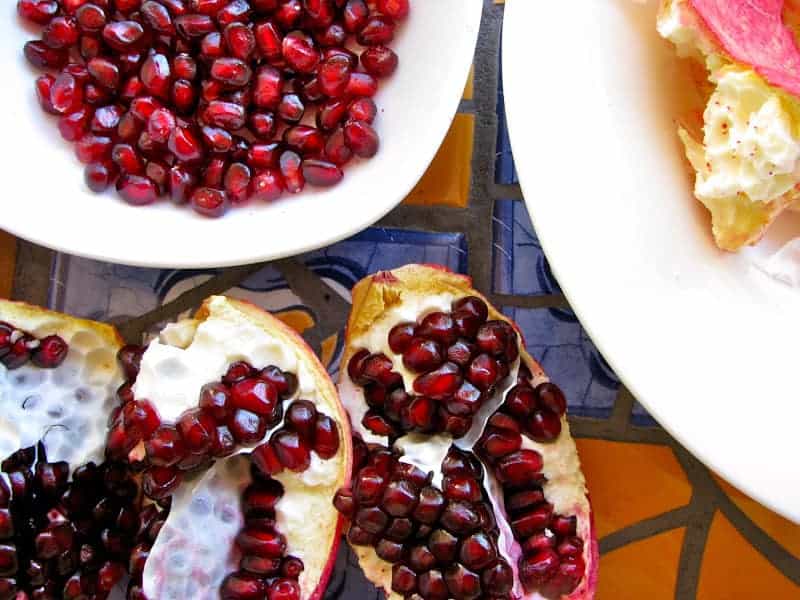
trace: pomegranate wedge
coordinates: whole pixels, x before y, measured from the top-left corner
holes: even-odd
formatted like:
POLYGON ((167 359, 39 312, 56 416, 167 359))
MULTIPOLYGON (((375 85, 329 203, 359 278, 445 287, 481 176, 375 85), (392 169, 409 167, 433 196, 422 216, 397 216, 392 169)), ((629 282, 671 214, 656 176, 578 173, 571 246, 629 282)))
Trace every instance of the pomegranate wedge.
POLYGON ((120 392, 122 407, 110 429, 108 453, 137 465, 142 473, 143 494, 158 502, 172 497, 171 509, 139 578, 132 581, 148 598, 189 597, 198 599, 268 597, 307 599, 321 597, 334 564, 343 521, 330 503, 335 493, 350 477, 352 452, 350 427, 334 386, 320 362, 300 337, 283 323, 251 304, 215 295, 205 301, 195 317, 168 326, 146 348, 124 347, 117 356, 128 378, 120 392))
POLYGON ((471 287, 470 279, 430 266, 411 265, 362 280, 353 290, 353 307, 348 326, 340 392, 354 427, 354 464, 351 484, 338 492, 333 504, 351 520, 348 537, 368 578, 392 598, 419 597, 426 599, 469 598, 592 598, 597 583, 598 553, 590 506, 574 443, 569 433, 564 395, 525 350, 518 329, 471 287))

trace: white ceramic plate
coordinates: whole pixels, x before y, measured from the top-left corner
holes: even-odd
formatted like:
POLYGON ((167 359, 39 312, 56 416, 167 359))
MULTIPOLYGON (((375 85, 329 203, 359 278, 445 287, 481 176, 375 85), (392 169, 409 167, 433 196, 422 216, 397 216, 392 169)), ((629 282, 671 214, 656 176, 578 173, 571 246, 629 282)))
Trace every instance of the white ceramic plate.
MULTIPOLYGON (((505 96, 514 155, 528 207, 553 270, 581 321, 618 374, 660 423, 692 452, 736 486, 791 519, 800 522, 800 469, 798 465, 798 345, 800 341, 800 290, 775 282, 755 268, 748 256, 723 253, 713 246, 707 212, 695 201, 673 120, 681 112, 689 85, 672 47, 655 33, 656 0, 579 0, 575 2, 540 2, 507 0, 503 51, 505 96)), ((800 234, 800 222, 790 229, 800 234)))
POLYGON ((15 14, 16 2, 4 2, 0 22, 0 79, 4 92, 0 107, 0 162, 3 168, 3 206, 0 210, 0 228, 37 243, 73 254, 139 266, 189 268, 244 264, 296 254, 333 243, 355 233, 377 221, 403 199, 422 176, 446 134, 460 100, 472 60, 482 12, 482 0, 414 0, 411 14, 393 45, 401 60, 399 71, 383 85, 376 100, 380 111, 376 124, 383 146, 374 159, 348 169, 343 182, 331 189, 310 191, 267 205, 232 210, 221 219, 207 219, 164 201, 152 207, 139 208, 126 205, 113 194, 95 195, 84 184, 82 167, 75 158, 72 146, 61 140, 54 120, 41 111, 34 95, 35 70, 28 66, 21 51, 24 42, 34 37, 32 29, 27 30, 15 14))

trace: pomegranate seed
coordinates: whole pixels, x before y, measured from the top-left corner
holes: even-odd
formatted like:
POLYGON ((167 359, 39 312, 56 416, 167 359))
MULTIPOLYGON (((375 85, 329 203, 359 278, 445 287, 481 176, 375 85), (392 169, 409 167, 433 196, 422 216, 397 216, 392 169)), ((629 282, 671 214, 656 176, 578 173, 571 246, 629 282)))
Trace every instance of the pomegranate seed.
POLYGON ((322 153, 325 143, 322 133, 316 128, 304 125, 296 125, 285 130, 283 137, 285 144, 303 156, 316 156, 322 153))
POLYGON ((118 174, 118 170, 115 164, 109 161, 104 161, 100 162, 93 162, 87 165, 85 171, 85 180, 88 187, 93 191, 97 193, 105 191, 114 181, 118 174))
POLYGON ((369 18, 358 33, 357 38, 359 44, 363 46, 368 46, 385 45, 391 42, 394 38, 394 32, 395 28, 394 23, 391 19, 380 15, 374 15, 369 18))
POLYGON ((241 571, 228 575, 222 583, 220 593, 222 600, 253 600, 266 597, 266 583, 260 578, 250 574, 241 571))
POLYGON ((92 115, 91 110, 85 107, 84 108, 61 117, 58 124, 59 130, 62 136, 65 140, 75 142, 84 136, 87 132, 92 115))
POLYGON ((534 589, 542 585, 555 574, 558 569, 559 563, 559 558, 555 551, 551 549, 543 549, 533 555, 521 558, 519 565, 519 574, 521 582, 526 589, 534 589))
POLYGON ((120 71, 117 65, 105 58, 97 57, 88 61, 87 66, 89 72, 96 82, 100 85, 111 90, 115 90, 119 87, 120 79, 120 71))
POLYGON ((57 113, 65 114, 79 110, 83 97, 83 88, 71 74, 63 72, 56 77, 53 83, 50 94, 50 104, 57 113))
POLYGON ((375 548, 376 554, 382 559, 390 563, 399 563, 402 559, 404 555, 404 546, 400 543, 385 539, 381 539, 377 544, 375 548))
POLYGON ((45 25, 57 14, 59 7, 57 3, 53 0, 19 0, 17 4, 17 11, 20 16, 41 25, 45 25))
POLYGON ((367 123, 373 123, 377 113, 377 108, 374 102, 371 98, 360 98, 353 101, 348 108, 348 116, 351 121, 363 121, 367 123))
POLYGON ((111 135, 115 133, 123 114, 123 110, 120 106, 114 105, 99 107, 94 114, 90 126, 91 131, 97 134, 104 134, 111 135))
POLYGON ((130 111, 136 118, 143 122, 147 122, 152 114, 156 109, 161 108, 160 102, 151 96, 142 96, 134 99, 131 104, 130 111))
POLYGON ((225 189, 231 201, 236 204, 244 203, 247 199, 251 180, 251 172, 248 166, 242 163, 237 162, 230 165, 225 175, 224 184, 225 189))
POLYGON ((301 595, 299 584, 295 581, 290 579, 283 578, 272 581, 267 591, 269 600, 300 600, 301 595))
POLYGON ((544 410, 554 413, 560 417, 564 415, 566 411, 566 400, 563 393, 559 387, 554 384, 549 382, 545 382, 537 386, 534 391, 536 395, 537 405, 544 410))
POLYGON ((368 48, 361 54, 360 59, 365 70, 374 77, 383 78, 390 76, 395 72, 398 65, 398 58, 395 52, 386 46, 377 45, 368 48))
POLYGON ((508 392, 505 402, 505 407, 508 412, 522 420, 526 420, 533 412, 536 408, 537 404, 536 392, 528 384, 521 384, 514 387, 508 392))
POLYGON ((117 21, 108 24, 103 28, 102 35, 105 42, 114 49, 120 52, 127 52, 133 49, 141 40, 144 34, 144 29, 137 21, 117 21))
POLYGON ((254 51, 256 46, 256 39, 255 35, 251 29, 242 23, 235 22, 227 26, 223 33, 226 44, 229 50, 234 57, 244 60, 248 59, 254 51))
POLYGON ((350 149, 358 156, 365 158, 371 158, 377 154, 379 147, 379 140, 375 131, 368 123, 360 121, 349 121, 344 128, 345 141, 350 149))
POLYGON ((268 443, 258 446, 252 453, 251 457, 256 467, 265 475, 271 476, 282 472, 284 468, 273 447, 268 443))
POLYGON ((285 430, 280 430, 273 435, 270 443, 283 466, 291 471, 300 472, 304 471, 310 466, 310 453, 308 448, 300 437, 297 432, 285 430))
POLYGON ((77 22, 73 17, 57 16, 50 21, 48 25, 44 28, 42 35, 42 39, 47 46, 57 49, 67 48, 77 43, 80 34, 77 22))
POLYGON ((53 106, 50 99, 51 92, 55 79, 52 75, 46 74, 36 79, 36 88, 37 98, 43 110, 48 113, 57 115, 58 113, 53 106))
POLYGON ((143 164, 139 156, 131 145, 127 144, 116 144, 112 150, 111 157, 114 162, 120 169, 123 173, 137 175, 143 174, 144 168, 143 164))
POLYGON ((182 477, 179 471, 172 467, 162 467, 154 466, 145 471, 142 481, 142 487, 146 495, 155 500, 160 500, 169 496, 175 491, 182 481, 182 477))
POLYGON ((281 99, 277 108, 277 115, 283 120, 290 123, 296 123, 301 120, 305 112, 305 106, 297 94, 286 94, 281 99))
POLYGON ((284 0, 278 7, 273 17, 283 30, 288 30, 296 24, 303 14, 303 6, 300 0, 284 0))
POLYGON ((243 107, 234 103, 215 100, 208 104, 204 114, 205 118, 210 124, 230 130, 237 130, 244 126, 245 122, 245 112, 243 107))
POLYGON ((41 69, 59 69, 66 65, 68 58, 68 53, 62 50, 49 47, 41 41, 30 41, 25 44, 24 49, 24 53, 28 61, 34 66, 41 69))
POLYGON ((341 166, 347 163, 352 157, 352 150, 346 145, 344 134, 342 129, 337 129, 329 137, 325 147, 325 154, 326 158, 336 165, 341 166))
POLYGON ((213 63, 210 70, 211 77, 223 84, 232 87, 241 87, 245 85, 250 81, 252 74, 249 66, 243 61, 237 58, 229 58, 217 58, 213 63))
POLYGON ((333 46, 341 46, 346 42, 347 36, 347 32, 341 24, 333 22, 322 31, 317 31, 315 34, 315 40, 319 45, 328 47, 333 46))
POLYGON ((392 571, 392 590, 400 594, 411 594, 416 589, 417 583, 417 578, 415 573, 408 567, 404 565, 394 565, 392 571))
POLYGON ((243 22, 247 20, 250 11, 250 7, 247 0, 230 0, 216 15, 216 19, 223 28, 235 22, 243 22))
POLYGON ((313 403, 307 400, 297 400, 291 404, 286 414, 286 423, 292 427, 300 436, 304 441, 311 442, 314 438, 314 432, 317 416, 317 412, 313 403))
POLYGON ((361 30, 367 22, 370 12, 364 0, 347 0, 343 12, 343 24, 346 31, 350 33, 355 33, 361 30))
POLYGON ((175 56, 172 63, 172 72, 176 78, 191 81, 195 79, 197 75, 197 65, 195 60, 188 54, 182 53, 175 56))
POLYGON ((194 38, 201 38, 208 34, 216 30, 216 26, 213 20, 210 16, 201 14, 187 14, 179 16, 174 19, 174 23, 179 34, 185 39, 190 40, 194 38))
POLYGON ((302 170, 302 159, 297 153, 287 150, 281 154, 279 161, 281 174, 283 177, 285 188, 289 193, 299 193, 305 185, 305 181, 302 170))
POLYGON ((225 192, 221 190, 208 187, 200 187, 193 192, 190 198, 190 204, 195 211, 204 216, 215 218, 222 216, 226 211, 228 207, 228 201, 225 192))
POLYGON ((193 190, 195 183, 194 175, 179 165, 171 167, 168 177, 168 184, 171 200, 177 204, 183 204, 188 202, 193 190))
POLYGON ((149 439, 160 425, 161 421, 158 413, 154 406, 147 400, 135 400, 125 405, 123 409, 123 421, 126 429, 131 436, 141 439, 149 439))
POLYGON ((350 77, 344 92, 351 97, 372 97, 377 93, 378 85, 377 80, 367 73, 355 72, 350 77))
POLYGON ((549 442, 557 439, 560 434, 562 426, 561 425, 560 417, 554 413, 546 410, 542 411, 535 411, 530 417, 526 423, 526 430, 535 441, 542 442, 549 442))
POLYGON ((329 131, 337 128, 344 119, 347 114, 348 108, 347 101, 340 99, 330 99, 319 107, 316 117, 316 121, 319 128, 325 131, 329 131))
POLYGON ((393 19, 398 20, 405 18, 409 13, 410 8, 409 5, 409 0, 378 0, 377 4, 379 12, 393 19))
POLYGON ((210 383, 203 386, 200 391, 198 404, 201 409, 210 414, 218 421, 223 421, 229 416, 231 409, 229 402, 229 392, 227 387, 220 383, 210 383))
POLYGON ((302 166, 303 176, 308 183, 312 185, 325 187, 334 185, 343 179, 343 173, 339 167, 332 163, 326 161, 315 159, 308 159, 303 161, 302 166))
POLYGON ((352 518, 355 512, 356 504, 354 499, 352 490, 346 489, 339 489, 336 494, 333 501, 334 505, 339 512, 348 518, 352 518))
POLYGON ((272 415, 278 400, 278 396, 276 388, 269 383, 261 379, 251 378, 247 378, 236 383, 231 387, 230 394, 232 405, 234 408, 247 410, 256 414, 266 416, 272 415))
POLYGON ((189 129, 182 127, 176 127, 169 139, 168 144, 169 149, 176 157, 180 162, 187 163, 196 162, 202 159, 203 155, 203 151, 201 143, 189 129))
POLYGON ((255 201, 271 202, 280 197, 286 187, 281 173, 277 170, 268 168, 257 174, 251 179, 250 188, 250 197, 255 201))
POLYGON ((290 67, 294 70, 301 73, 310 73, 316 68, 320 60, 320 54, 311 37, 300 31, 292 31, 285 36, 282 41, 282 56, 290 67))
POLYGON ((323 93, 332 98, 337 98, 343 95, 351 78, 351 67, 350 62, 346 57, 334 55, 322 62, 319 67, 317 74, 320 87, 323 93))
POLYGON ((519 486, 537 481, 543 464, 541 455, 533 450, 523 449, 505 457, 498 462, 497 469, 498 476, 503 483, 512 486, 519 486))
POLYGON ((263 112, 257 111, 250 114, 248 123, 253 134, 258 138, 264 140, 271 140, 275 133, 276 129, 276 122, 273 114, 268 112, 263 112))
POLYGON ((151 204, 157 200, 158 196, 158 192, 155 183, 146 177, 128 174, 123 174, 117 182, 116 187, 118 192, 123 199, 130 204, 137 206, 151 204))
POLYGON ((171 99, 175 106, 177 112, 181 114, 187 114, 194 109, 196 102, 196 90, 188 80, 179 79, 172 84, 171 93, 171 99))
POLYGON ((82 137, 76 144, 76 154, 79 161, 85 164, 101 161, 110 157, 112 146, 112 140, 108 137, 96 135, 90 133, 82 137))
POLYGON ((414 382, 414 390, 418 393, 433 399, 444 399, 454 394, 459 388, 463 381, 461 373, 457 366, 453 363, 444 363, 441 367, 417 378, 414 382))
POLYGON ((170 64, 168 58, 163 54, 156 53, 148 57, 142 65, 140 73, 140 78, 146 90, 151 94, 157 97, 165 99, 169 97, 170 88, 171 70, 170 64))
POLYGON ((282 39, 280 30, 271 20, 256 24, 254 30, 255 40, 260 52, 268 61, 272 61, 282 56, 282 39))
POLYGON ((237 409, 229 419, 227 425, 237 442, 244 445, 252 445, 262 440, 266 434, 267 426, 267 421, 256 414, 246 410, 237 409))

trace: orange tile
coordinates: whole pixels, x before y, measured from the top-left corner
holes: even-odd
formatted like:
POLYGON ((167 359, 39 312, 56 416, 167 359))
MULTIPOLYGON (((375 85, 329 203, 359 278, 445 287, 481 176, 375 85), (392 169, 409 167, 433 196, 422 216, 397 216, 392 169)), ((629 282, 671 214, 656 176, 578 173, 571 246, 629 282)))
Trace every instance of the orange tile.
POLYGON ((599 538, 633 524, 687 504, 691 494, 690 486, 671 450, 667 447, 643 444, 631 444, 585 439, 578 439, 577 443, 594 509, 599 538))
POLYGON ((276 313, 275 316, 296 331, 301 334, 310 328, 314 326, 314 319, 308 311, 293 309, 295 310, 287 310, 276 313))
POLYGON ((404 203, 414 205, 436 205, 466 208, 469 200, 469 192, 474 132, 474 116, 467 114, 457 114, 447 135, 427 171, 406 199, 404 203))
POLYGON ((0 230, 0 297, 5 297, 7 298, 11 296, 15 268, 16 250, 16 238, 10 234, 0 230))
POLYGON ((744 539, 741 535, 721 513, 717 513, 713 521, 705 551, 696 600, 750 600, 768 598, 787 600, 800 598, 800 587, 796 586, 774 567, 744 539))
POLYGON ((725 492, 741 510, 747 514, 749 518, 772 538, 795 556, 800 558, 800 526, 793 523, 771 511, 747 496, 720 478, 715 476, 716 481, 721 485, 725 492))
POLYGON ((474 95, 474 67, 472 67, 470 71, 469 75, 462 98, 465 100, 469 100, 473 99, 474 95))
POLYGON ((683 528, 668 531, 658 535, 618 549, 605 555, 601 558, 598 589, 596 600, 673 600, 684 530, 683 528))

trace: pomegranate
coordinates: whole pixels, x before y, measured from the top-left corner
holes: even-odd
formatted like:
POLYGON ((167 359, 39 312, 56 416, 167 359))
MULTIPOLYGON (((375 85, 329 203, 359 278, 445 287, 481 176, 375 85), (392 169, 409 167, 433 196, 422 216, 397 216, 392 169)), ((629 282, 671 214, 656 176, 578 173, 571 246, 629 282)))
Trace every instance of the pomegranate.
POLYGON ((343 521, 331 503, 335 492, 350 478, 351 436, 347 418, 324 368, 295 333, 279 321, 252 305, 222 297, 211 297, 204 303, 195 318, 169 325, 146 349, 130 346, 121 349, 117 358, 128 379, 118 393, 122 408, 111 420, 107 446, 108 456, 135 466, 142 474, 144 494, 157 502, 171 497, 171 511, 142 571, 141 590, 149 598, 164 597, 166 586, 189 598, 238 598, 266 590, 269 597, 319 598, 334 564, 343 521), (218 567, 200 582, 192 576, 191 565, 199 569, 211 564, 218 567))
POLYGON ((598 555, 591 511, 575 447, 565 416, 566 404, 563 394, 526 352, 517 328, 472 288, 468 278, 433 267, 414 265, 368 277, 353 289, 353 310, 348 325, 340 392, 354 426, 354 461, 352 482, 337 493, 333 505, 351 521, 348 537, 368 578, 392 597, 451 598, 592 598, 596 584, 598 555))
POLYGON ((36 94, 44 112, 60 115, 59 128, 63 138, 76 144, 78 159, 85 164, 86 185, 97 193, 113 187, 124 201, 135 206, 150 205, 165 196, 207 217, 217 218, 250 200, 268 202, 303 191, 307 183, 314 187, 335 185, 345 177, 343 168, 354 155, 368 160, 380 149, 374 98, 383 80, 396 72, 400 59, 390 47, 398 25, 410 15, 410 0, 17 0, 17 13, 42 28, 41 39, 26 42, 23 53, 34 67, 55 71, 36 79, 36 94), (277 146, 275 161, 264 165, 248 159, 258 146, 277 146))

